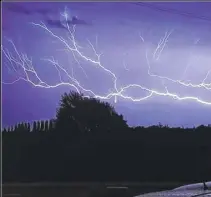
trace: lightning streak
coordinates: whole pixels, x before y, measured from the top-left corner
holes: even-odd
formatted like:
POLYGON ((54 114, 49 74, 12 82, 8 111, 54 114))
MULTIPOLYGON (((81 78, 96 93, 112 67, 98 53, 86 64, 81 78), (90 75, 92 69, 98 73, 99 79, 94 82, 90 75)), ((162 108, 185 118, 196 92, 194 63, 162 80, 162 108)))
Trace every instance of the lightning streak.
MULTIPOLYGON (((159 60, 160 56, 166 45, 166 44, 168 41, 169 36, 172 34, 173 30, 169 32, 166 32, 164 37, 160 39, 159 43, 158 43, 157 47, 154 52, 153 55, 153 59, 157 60, 155 61, 159 60)), ((143 41, 143 38, 142 39, 143 41)))
MULTIPOLYGON (((149 59, 148 50, 146 49, 145 55, 147 64, 148 66, 148 75, 150 75, 152 77, 156 77, 160 79, 169 81, 173 83, 177 83, 178 84, 186 87, 197 88, 203 88, 207 90, 210 90, 211 88, 211 83, 207 83, 205 82, 210 74, 211 69, 209 70, 204 78, 201 83, 197 84, 192 84, 194 83, 188 82, 189 83, 182 81, 184 80, 178 80, 174 79, 164 76, 153 74, 151 71, 151 63, 149 59)), ((158 45, 153 54, 153 60, 158 60, 161 54, 161 53, 165 47, 166 43, 166 39, 168 38, 170 34, 166 33, 163 39, 158 43, 158 45), (161 47, 161 43, 162 44, 162 48, 158 55, 157 54, 158 49, 161 47), (156 59, 154 58, 157 57, 156 59)), ((185 73, 186 75, 187 70, 190 66, 190 64, 189 62, 185 69, 185 71, 183 75, 183 77, 185 73)), ((198 39, 197 43, 199 41, 198 39)))
MULTIPOLYGON (((113 85, 112 90, 108 94, 102 95, 97 94, 93 90, 85 88, 73 75, 73 69, 71 75, 66 68, 58 62, 54 57, 48 58, 41 58, 41 61, 45 61, 53 65, 57 71, 59 78, 59 82, 54 84, 50 84, 43 80, 38 74, 33 64, 32 58, 30 59, 26 54, 19 52, 12 40, 8 40, 11 44, 14 50, 14 56, 5 48, 1 46, 2 53, 9 63, 11 67, 19 77, 14 81, 10 83, 2 82, 5 84, 13 84, 21 80, 25 81, 36 87, 45 88, 55 88, 61 86, 66 86, 74 88, 78 92, 82 92, 86 94, 85 96, 92 96, 99 99, 108 100, 114 98, 116 103, 118 97, 131 101, 135 102, 139 102, 148 99, 153 96, 163 96, 172 98, 178 100, 191 100, 203 104, 207 105, 211 105, 211 100, 206 101, 199 98, 200 97, 185 96, 181 96, 175 93, 170 92, 165 86, 165 91, 159 91, 155 89, 149 88, 139 84, 130 84, 120 87, 117 86, 118 79, 114 72, 103 65, 101 61, 101 54, 97 53, 97 51, 93 44, 88 40, 87 41, 92 50, 95 56, 93 57, 88 56, 82 52, 83 47, 79 46, 77 42, 75 37, 76 27, 75 25, 70 26, 68 22, 68 15, 65 10, 65 12, 60 14, 66 22, 62 24, 68 32, 67 38, 65 38, 56 34, 46 26, 43 22, 37 23, 32 22, 31 24, 36 27, 40 28, 48 33, 48 35, 60 42, 64 46, 63 50, 67 53, 72 55, 78 66, 83 70, 85 75, 88 77, 85 72, 78 59, 88 62, 91 65, 100 69, 107 75, 111 78, 113 85), (131 97, 133 96, 126 95, 126 91, 133 88, 136 88, 148 94, 138 98, 131 97), (62 77, 62 72, 68 79, 68 81, 63 82, 62 77), (31 79, 29 74, 33 74, 35 76, 36 80, 31 79), (23 72, 20 74, 19 69, 23 72)), ((178 80, 167 77, 154 74, 151 71, 151 62, 149 58, 148 50, 146 49, 145 57, 148 68, 148 75, 159 79, 163 81, 169 81, 176 84, 187 87, 194 88, 203 88, 207 90, 211 90, 211 84, 205 82, 210 74, 210 70, 200 84, 187 83, 181 80, 178 80)), ((152 55, 152 60, 157 61, 160 57, 173 30, 169 32, 166 32, 164 37, 160 39, 160 40, 152 55)), ((144 44, 145 40, 140 34, 140 38, 144 44)), ((98 37, 96 37, 96 48, 98 44, 98 37)), ((6 63, 5 66, 9 66, 6 63)))

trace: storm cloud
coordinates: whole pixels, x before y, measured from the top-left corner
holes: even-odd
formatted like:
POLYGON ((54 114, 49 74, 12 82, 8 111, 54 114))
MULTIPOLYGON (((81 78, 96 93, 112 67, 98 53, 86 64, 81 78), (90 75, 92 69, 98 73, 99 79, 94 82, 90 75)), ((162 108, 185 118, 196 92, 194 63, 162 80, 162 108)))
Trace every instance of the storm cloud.
POLYGON ((44 8, 40 9, 33 9, 35 10, 29 9, 16 3, 12 4, 10 4, 6 5, 8 4, 5 5, 6 9, 10 10, 9 11, 22 14, 27 15, 39 14, 43 15, 52 14, 53 12, 52 10, 44 8))
MULTIPOLYGON (((46 21, 47 25, 48 25, 55 28, 59 28, 66 29, 66 26, 64 25, 63 24, 60 20, 52 19, 46 19, 46 21)), ((69 25, 92 25, 83 20, 79 19, 76 17, 72 17, 72 19, 70 20, 68 20, 64 23, 67 23, 69 25)))

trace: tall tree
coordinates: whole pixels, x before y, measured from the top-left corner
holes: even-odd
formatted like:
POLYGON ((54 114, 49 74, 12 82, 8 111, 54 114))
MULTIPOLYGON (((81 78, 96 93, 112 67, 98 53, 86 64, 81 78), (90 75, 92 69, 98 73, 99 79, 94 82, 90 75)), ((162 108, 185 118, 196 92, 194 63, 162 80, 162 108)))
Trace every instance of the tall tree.
POLYGON ((16 123, 14 130, 16 133, 18 130, 18 125, 16 123))
POLYGON ((21 132, 22 128, 21 123, 18 123, 17 128, 17 132, 21 132))
POLYGON ((49 130, 49 121, 47 119, 44 124, 44 128, 45 132, 48 132, 49 130))
POLYGON ((51 119, 49 122, 49 130, 51 133, 54 129, 54 120, 51 119))
POLYGON ((24 123, 24 130, 25 132, 29 132, 28 129, 28 123, 24 123))
POLYGON ((9 132, 13 132, 14 130, 13 126, 12 125, 9 129, 9 132))
POLYGON ((27 123, 27 131, 30 132, 31 131, 31 127, 30 123, 27 123))
POLYGON ((76 92, 70 92, 69 94, 65 93, 62 97, 60 104, 60 108, 57 111, 56 128, 61 132, 73 132, 77 131, 82 132, 92 132, 96 131, 101 132, 107 132, 111 131, 123 130, 127 128, 127 124, 122 115, 117 114, 115 110, 109 103, 103 102, 94 98, 88 98, 83 95, 76 92))
POLYGON ((41 129, 41 122, 39 121, 37 121, 37 131, 39 132, 41 129))
POLYGON ((35 120, 33 123, 33 132, 37 132, 37 122, 35 120))
POLYGON ((42 119, 40 122, 40 131, 43 132, 45 127, 45 123, 42 119))

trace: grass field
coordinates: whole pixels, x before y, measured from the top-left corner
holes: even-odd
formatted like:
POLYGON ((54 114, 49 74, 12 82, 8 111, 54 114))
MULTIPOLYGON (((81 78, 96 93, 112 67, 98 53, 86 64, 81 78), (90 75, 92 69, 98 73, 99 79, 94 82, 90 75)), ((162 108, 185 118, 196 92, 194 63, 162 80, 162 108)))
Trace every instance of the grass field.
POLYGON ((186 183, 28 183, 30 184, 24 183, 17 183, 15 184, 3 184, 3 197, 132 197, 146 192, 150 192, 169 189, 177 187, 182 185, 186 183))

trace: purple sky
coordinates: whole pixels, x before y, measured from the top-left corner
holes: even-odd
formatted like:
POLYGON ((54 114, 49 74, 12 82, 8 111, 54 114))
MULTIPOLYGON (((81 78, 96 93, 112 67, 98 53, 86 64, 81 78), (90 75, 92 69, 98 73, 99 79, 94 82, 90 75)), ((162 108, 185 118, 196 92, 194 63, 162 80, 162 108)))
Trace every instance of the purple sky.
MULTIPOLYGON (((88 3, 40 3, 4 3, 2 16, 3 34, 3 66, 2 70, 3 80, 3 126, 13 125, 18 122, 54 118, 61 94, 74 89, 71 84, 76 86, 81 91, 83 89, 90 90, 96 95, 104 97, 109 94, 113 96, 108 101, 112 103, 118 112, 123 114, 130 125, 149 125, 161 123, 173 126, 190 126, 211 123, 211 83, 211 77, 209 73, 211 66, 211 3, 192 3, 146 3, 137 5, 136 3, 108 3, 104 2, 88 3), (64 13, 68 13, 68 17, 65 21, 64 13), (95 52, 101 55, 99 61, 95 52), (131 84, 136 84, 135 87, 126 87, 131 84), (158 7, 169 12, 159 11, 158 7), (73 24, 76 30, 73 35, 73 24), (23 79, 13 83, 18 78, 23 79), (115 75, 117 79, 115 87, 115 75), (65 85, 59 85, 62 81, 65 85), (116 104, 114 94, 116 94, 116 104), (120 92, 122 87, 124 91, 120 92)), ((94 95, 89 91, 83 91, 85 95, 94 95)))

